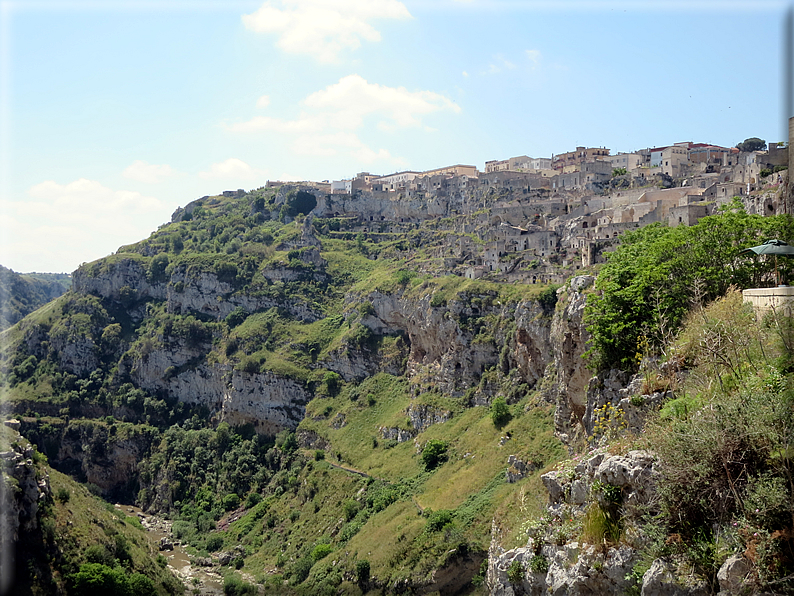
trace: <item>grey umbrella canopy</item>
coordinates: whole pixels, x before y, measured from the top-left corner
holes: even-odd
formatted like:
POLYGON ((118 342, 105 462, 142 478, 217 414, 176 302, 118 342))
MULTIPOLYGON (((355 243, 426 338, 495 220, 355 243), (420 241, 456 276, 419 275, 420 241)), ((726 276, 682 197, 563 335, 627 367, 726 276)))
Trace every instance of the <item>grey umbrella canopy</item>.
POLYGON ((740 252, 744 254, 754 253, 759 255, 763 255, 767 254, 775 256, 775 267, 778 284, 780 286, 780 277, 777 262, 777 255, 790 256, 794 256, 794 247, 783 241, 776 239, 771 239, 758 246, 747 248, 740 252))

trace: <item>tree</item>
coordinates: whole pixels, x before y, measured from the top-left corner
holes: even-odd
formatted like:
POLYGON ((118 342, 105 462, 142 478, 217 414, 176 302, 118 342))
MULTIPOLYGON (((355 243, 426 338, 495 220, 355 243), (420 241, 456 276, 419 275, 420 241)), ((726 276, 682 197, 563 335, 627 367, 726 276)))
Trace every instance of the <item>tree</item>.
POLYGON ((356 561, 356 580, 359 585, 368 584, 370 577, 370 565, 369 561, 365 559, 361 559, 356 561))
POLYGON ((337 373, 330 371, 324 374, 323 381, 328 395, 332 396, 336 396, 338 393, 342 383, 342 377, 337 373))
POLYGON ((765 140, 756 137, 746 138, 743 142, 737 144, 736 147, 741 151, 747 152, 756 151, 762 151, 766 149, 767 145, 765 140))
POLYGON ((616 177, 626 175, 627 173, 627 169, 622 167, 618 167, 620 168, 614 168, 612 172, 612 177, 616 177))
POLYGON ((306 215, 312 211, 317 205, 316 197, 312 193, 305 191, 297 191, 296 193, 288 192, 286 204, 287 210, 287 215, 293 218, 300 214, 306 215))
POLYGON ((69 576, 70 583, 73 589, 69 592, 83 596, 129 596, 128 578, 122 569, 118 568, 114 569, 99 563, 85 563, 80 566, 80 571, 69 576))
POLYGON ((422 461, 427 470, 433 470, 441 463, 446 460, 447 445, 442 440, 432 439, 427 442, 421 454, 422 461))
MULTIPOLYGON (((694 227, 680 226, 673 228, 660 224, 653 224, 624 235, 620 247, 610 254, 596 281, 597 292, 589 295, 585 313, 585 323, 591 335, 590 349, 587 354, 592 368, 599 371, 609 368, 636 369, 638 348, 641 343, 653 348, 663 344, 679 327, 692 303, 709 302, 723 295, 732 284, 740 288, 758 287, 770 281, 773 274, 773 263, 738 254, 744 249, 774 237, 789 241, 794 237, 794 220, 789 216, 765 217, 747 214, 737 199, 719 214, 701 219, 694 227)), ((788 262, 781 267, 791 267, 788 262)))
POLYGON ((504 397, 499 396, 492 401, 491 408, 491 414, 492 420, 495 426, 500 429, 506 425, 511 420, 512 416, 510 412, 509 407, 504 397))

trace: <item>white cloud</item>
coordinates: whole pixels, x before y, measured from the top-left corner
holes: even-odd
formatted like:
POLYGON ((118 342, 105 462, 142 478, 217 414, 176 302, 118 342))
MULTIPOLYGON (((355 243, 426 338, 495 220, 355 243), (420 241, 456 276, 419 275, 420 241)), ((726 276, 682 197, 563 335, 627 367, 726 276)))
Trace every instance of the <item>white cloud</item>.
POLYGON ((468 77, 469 75, 467 71, 463 71, 462 74, 464 77, 468 77))
POLYGON ((515 64, 508 60, 503 56, 504 55, 499 54, 493 57, 494 62, 490 63, 487 70, 484 74, 496 74, 501 72, 505 70, 512 70, 516 68, 515 64))
POLYGON ((459 106, 444 96, 430 91, 409 91, 402 87, 390 87, 370 83, 360 76, 355 74, 344 77, 337 83, 310 95, 303 101, 306 106, 330 112, 339 128, 355 128, 361 126, 364 116, 371 114, 378 114, 386 118, 379 123, 391 127, 411 127, 420 125, 419 117, 436 111, 448 109, 457 113, 461 111, 459 106))
POLYGON ((268 95, 264 95, 260 97, 259 97, 256 104, 257 108, 266 108, 270 103, 270 98, 268 95))
POLYGON ((403 3, 397 0, 282 0, 275 2, 268 0, 254 13, 241 16, 245 27, 258 33, 272 33, 278 36, 277 46, 285 52, 297 54, 307 54, 324 63, 336 62, 342 50, 354 50, 360 47, 362 41, 376 42, 381 40, 379 31, 369 23, 378 19, 410 19, 411 15, 403 3))
POLYGON ((534 64, 532 65, 538 65, 541 59, 541 51, 533 49, 530 49, 525 51, 528 60, 534 64))
POLYGON ((16 268, 23 271, 40 270, 72 271, 80 262, 95 259, 113 252, 121 245, 137 241, 145 237, 160 224, 167 220, 169 214, 166 206, 156 198, 136 192, 110 189, 99 182, 82 178, 66 184, 47 180, 28 189, 26 199, 1 201, 0 208, 6 218, 4 249, 14 256, 16 268))
POLYGON ((151 184, 157 183, 176 174, 175 170, 166 164, 159 165, 151 164, 141 160, 136 160, 123 171, 123 177, 130 179, 151 184))
POLYGON ((371 149, 360 140, 355 131, 360 130, 371 118, 379 130, 390 131, 406 128, 422 128, 426 131, 434 130, 423 123, 423 118, 431 113, 444 111, 458 113, 462 110, 457 104, 443 95, 430 91, 410 91, 402 87, 392 87, 371 83, 356 74, 341 78, 338 82, 307 96, 301 103, 304 109, 295 119, 290 120, 261 116, 229 125, 228 129, 235 132, 271 132, 293 136, 292 150, 297 154, 330 156, 345 153, 365 163, 381 160, 390 162, 396 165, 405 164, 404 160, 394 157, 385 149, 371 149))
POLYGON ((240 159, 234 158, 229 158, 224 161, 212 164, 208 171, 200 172, 199 177, 205 179, 222 179, 246 181, 264 177, 262 172, 252 167, 240 159))
POLYGON ((115 216, 122 213, 133 214, 143 213, 161 207, 160 201, 153 197, 148 197, 134 191, 113 191, 98 182, 82 178, 65 185, 50 181, 45 181, 30 188, 27 194, 35 200, 17 204, 17 213, 32 214, 54 217, 63 221, 82 220, 87 212, 92 217, 100 217, 110 214, 115 216))

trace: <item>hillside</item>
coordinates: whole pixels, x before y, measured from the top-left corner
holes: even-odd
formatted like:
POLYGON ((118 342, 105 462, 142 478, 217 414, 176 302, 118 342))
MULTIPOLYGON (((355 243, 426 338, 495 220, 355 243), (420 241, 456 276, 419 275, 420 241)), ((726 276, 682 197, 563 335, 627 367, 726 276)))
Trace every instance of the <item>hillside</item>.
MULTIPOLYGON (((597 278, 562 263, 554 275, 568 279, 562 286, 519 283, 501 271, 474 280, 462 275, 464 262, 450 261, 455 246, 479 242, 474 230, 490 218, 456 203, 400 206, 407 222, 373 223, 393 205, 361 206, 357 216, 317 217, 333 208, 312 189, 283 187, 201 199, 180 210, 150 237, 75 271, 72 290, 3 332, 2 372, 8 410, 21 418, 21 431, 56 468, 102 495, 172 519, 174 537, 188 545, 195 557, 225 574, 228 594, 256 590, 277 594, 473 593, 545 590, 546 582, 567 591, 576 581, 553 569, 570 567, 571 541, 582 540, 604 550, 587 575, 645 573, 638 561, 665 556, 639 521, 632 539, 587 528, 585 515, 596 516, 589 495, 605 490, 604 519, 630 518, 620 507, 635 489, 611 476, 594 476, 602 461, 585 470, 568 457, 626 456, 642 449, 669 467, 661 440, 680 417, 658 416, 674 407, 689 413, 773 378, 782 379, 774 394, 783 399, 789 373, 786 343, 733 364, 729 391, 708 393, 725 371, 705 368, 703 353, 669 351, 693 296, 664 280, 697 271, 702 303, 727 292, 709 276, 734 262, 730 283, 769 278, 769 264, 738 263, 736 255, 766 233, 791 238, 789 218, 746 216, 738 205, 691 228, 652 227, 630 234, 597 278), (724 238, 724 253, 699 249, 698 238, 724 238), (564 533, 534 531, 533 519, 552 526, 568 516, 564 533), (595 379, 582 355, 595 347, 588 359, 604 368, 595 379), (602 557, 613 551, 622 553, 620 566, 602 557), (677 367, 675 387, 668 379, 672 360, 677 367)), ((778 441, 757 457, 761 462, 731 489, 758 493, 760 478, 784 478, 789 462, 778 441)), ((659 532, 688 538, 704 530, 704 548, 716 541, 708 527, 661 525, 659 532)), ((784 536, 790 526, 777 514, 763 529, 784 536)), ((783 577, 789 561, 783 556, 774 572, 758 581, 783 577)), ((600 593, 622 593, 628 586, 607 581, 600 593)), ((792 489, 772 480, 779 499, 792 489)), ((721 552, 710 559, 718 567, 728 557, 721 552)), ((743 336, 758 326, 750 316, 743 336)), ((752 345, 773 345, 766 335, 752 345)))
POLYGON ((33 311, 66 292, 72 283, 67 274, 49 274, 43 273, 19 274, 0 265, 0 330, 6 329, 20 320, 33 311))

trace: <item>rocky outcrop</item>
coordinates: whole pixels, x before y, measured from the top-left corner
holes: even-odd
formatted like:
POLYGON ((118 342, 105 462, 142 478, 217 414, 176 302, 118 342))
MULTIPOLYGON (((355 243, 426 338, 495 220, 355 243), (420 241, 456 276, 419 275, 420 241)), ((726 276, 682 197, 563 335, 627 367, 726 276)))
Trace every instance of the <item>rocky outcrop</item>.
MULTIPOLYGON (((529 594, 583 595, 598 594, 624 594, 633 583, 631 572, 639 556, 631 546, 622 543, 605 549, 602 544, 590 545, 571 538, 562 528, 567 524, 583 519, 588 506, 608 505, 610 500, 628 504, 647 504, 653 500, 656 474, 653 455, 644 451, 631 451, 624 455, 612 455, 602 450, 595 450, 581 460, 577 458, 561 469, 544 474, 541 478, 549 495, 548 518, 532 530, 526 547, 504 551, 498 544, 498 531, 492 534, 487 581, 492 595, 529 594)), ((512 457, 511 467, 516 467, 517 458, 512 457)))
POLYGON ((532 462, 526 462, 522 460, 515 455, 510 455, 508 458, 508 467, 505 473, 505 478, 508 483, 514 483, 526 477, 526 475, 536 470, 537 466, 532 462))
POLYGON ((489 563, 489 580, 492 584, 490 595, 495 596, 512 596, 520 594, 535 596, 583 596, 616 594, 625 594, 632 582, 627 578, 636 560, 636 555, 630 547, 609 548, 606 552, 594 546, 572 542, 561 547, 548 545, 543 547, 536 553, 533 548, 518 548, 498 556, 492 572, 489 563), (521 578, 519 582, 512 581, 517 575, 521 578))
POLYGON ((411 404, 407 410, 408 419, 410 419, 412 428, 418 432, 422 432, 434 424, 440 424, 452 419, 452 412, 443 409, 437 408, 424 404, 411 404))
POLYGON ((89 294, 101 297, 121 304, 128 305, 134 302, 150 300, 163 300, 166 296, 166 284, 164 280, 157 283, 150 283, 147 277, 147 270, 145 264, 137 254, 131 257, 100 261, 79 267, 73 274, 73 291, 80 294, 89 294))
POLYGON ((557 436, 565 443, 572 443, 580 428, 581 421, 585 412, 587 401, 586 389, 591 376, 583 357, 590 337, 582 323, 587 296, 585 292, 596 280, 592 275, 572 277, 567 287, 557 291, 560 298, 558 309, 551 323, 549 340, 553 356, 553 368, 548 371, 551 378, 546 380, 547 386, 544 392, 548 400, 555 405, 555 428, 557 436))
POLYGON ((169 392, 183 402, 207 406, 213 414, 216 422, 225 421, 232 425, 252 424, 259 433, 274 434, 285 428, 295 429, 305 413, 305 406, 311 398, 305 387, 296 381, 276 375, 270 372, 250 373, 234 370, 229 365, 203 364, 195 368, 184 372, 169 380, 169 392))
POLYGON ((239 308, 247 312, 255 312, 277 307, 283 308, 294 318, 307 322, 314 322, 323 316, 316 312, 305 303, 297 300, 284 299, 269 293, 239 291, 231 282, 225 281, 212 272, 186 266, 180 266, 175 268, 171 275, 166 294, 166 308, 169 313, 178 314, 198 313, 219 320, 226 318, 232 311, 239 308))
POLYGON ((672 392, 664 391, 643 395, 643 378, 639 374, 632 378, 625 372, 613 369, 601 373, 589 381, 586 392, 586 408, 581 422, 588 435, 592 435, 598 425, 611 424, 619 424, 635 434, 639 434, 643 429, 645 420, 650 413, 658 410, 663 403, 672 397, 672 392))
POLYGON ((317 449, 326 450, 330 448, 331 444, 317 433, 315 431, 302 429, 298 429, 296 432, 296 439, 298 443, 302 448, 311 449, 317 449))
POLYGON ((548 341, 551 318, 535 299, 504 305, 493 294, 473 295, 460 295, 442 305, 434 306, 430 293, 416 297, 409 297, 403 292, 388 294, 375 291, 363 298, 373 305, 375 315, 363 317, 361 322, 377 334, 403 334, 410 347, 407 373, 419 392, 433 388, 448 395, 461 396, 470 387, 478 385, 484 372, 498 364, 504 345, 514 346, 513 352, 505 355, 507 364, 519 369, 521 380, 531 386, 541 378, 551 356, 551 349, 548 341), (472 327, 469 323, 473 320, 482 320, 486 315, 504 323, 495 328, 472 327))
POLYGON ((717 578, 720 586, 720 596, 726 596, 752 592, 752 585, 749 584, 748 579, 752 571, 752 567, 749 561, 739 554, 734 554, 728 558, 720 568, 717 574, 717 578))
POLYGON ((641 596, 706 596, 711 593, 705 582, 689 586, 683 585, 673 572, 672 567, 668 562, 662 559, 657 559, 652 562, 651 567, 647 570, 643 576, 641 596))
POLYGON ((34 448, 14 430, 10 443, 4 451, 0 452, 0 463, 2 467, 2 486, 0 492, 2 500, 2 515, 0 515, 0 535, 5 539, 11 538, 15 543, 18 539, 20 532, 30 532, 38 528, 38 516, 40 507, 50 494, 49 477, 44 468, 36 465, 33 460, 34 448))

